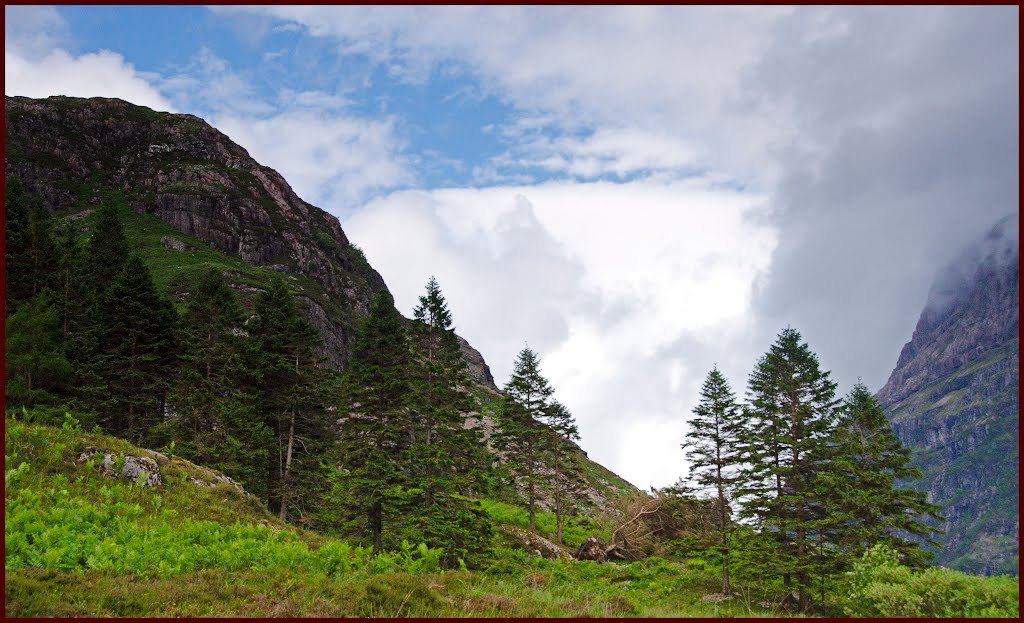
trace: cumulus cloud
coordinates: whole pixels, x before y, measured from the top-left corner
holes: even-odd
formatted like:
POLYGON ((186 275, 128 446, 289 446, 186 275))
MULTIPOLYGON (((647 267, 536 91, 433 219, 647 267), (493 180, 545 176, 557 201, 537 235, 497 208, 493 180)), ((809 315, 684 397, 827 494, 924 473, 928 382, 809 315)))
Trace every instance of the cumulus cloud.
POLYGON ((399 192, 371 202, 342 223, 386 280, 400 310, 409 315, 431 273, 437 277, 454 313, 456 329, 485 355, 499 385, 507 380, 516 354, 526 342, 542 356, 542 370, 552 382, 558 396, 578 418, 585 448, 598 460, 619 470, 622 476, 640 484, 670 485, 683 473, 685 460, 679 447, 688 412, 704 375, 716 363, 734 373, 738 368, 724 356, 734 347, 748 353, 749 326, 746 320, 755 280, 763 275, 776 242, 773 230, 756 219, 765 198, 751 193, 708 189, 703 181, 663 182, 647 180, 618 184, 603 182, 399 192), (649 430, 657 421, 667 424, 640 455, 621 444, 629 431, 649 430))
POLYGON ((175 111, 173 105, 141 74, 119 54, 106 50, 74 56, 58 45, 67 37, 67 25, 54 7, 5 7, 5 95, 39 98, 60 95, 79 97, 104 97, 117 98, 162 111, 175 111))
POLYGON ((480 88, 515 104, 520 117, 502 128, 514 147, 476 170, 478 182, 500 183, 524 179, 524 167, 588 179, 668 172, 677 175, 710 170, 728 184, 757 189, 770 194, 771 220, 784 231, 771 273, 763 281, 756 311, 766 340, 788 323, 801 330, 845 384, 861 376, 872 386, 880 386, 909 334, 935 271, 961 247, 1018 202, 1019 22, 1015 7, 708 7, 512 7, 374 8, 279 7, 254 9, 301 26, 314 36, 364 43, 385 63, 423 70, 451 62, 480 81, 480 88))

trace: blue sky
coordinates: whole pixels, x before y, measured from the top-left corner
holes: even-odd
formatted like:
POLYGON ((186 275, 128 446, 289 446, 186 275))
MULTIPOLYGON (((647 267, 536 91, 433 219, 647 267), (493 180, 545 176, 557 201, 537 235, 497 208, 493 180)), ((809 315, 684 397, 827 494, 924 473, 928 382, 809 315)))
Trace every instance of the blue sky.
MULTIPOLYGON (((273 100, 281 90, 322 92, 346 98, 348 111, 363 116, 395 115, 399 120, 396 133, 407 145, 406 151, 424 163, 417 171, 416 185, 433 187, 471 183, 472 163, 495 157, 506 148, 499 131, 482 132, 482 128, 499 126, 512 111, 494 95, 483 95, 478 81, 451 62, 432 69, 424 80, 394 75, 387 67, 374 63, 366 53, 337 54, 337 46, 306 36, 300 31, 258 16, 227 19, 202 7, 150 6, 70 6, 59 8, 70 29, 68 51, 84 53, 107 48, 124 56, 139 72, 174 75, 194 64, 198 50, 204 50, 228 64, 263 100, 273 100)), ((543 170, 532 170, 539 180, 548 177, 543 170)), ((188 111, 203 116, 215 111, 188 111)))
POLYGON ((594 458, 640 486, 671 484, 687 470, 680 444, 703 377, 716 364, 741 397, 751 368, 785 325, 798 329, 846 393, 860 377, 872 390, 882 387, 912 332, 937 271, 1019 203, 1019 7, 273 7, 5 7, 5 94, 38 97, 57 95, 117 97, 158 109, 199 115, 244 147, 256 160, 281 172, 301 197, 337 216, 350 239, 362 247, 408 316, 432 273, 450 302, 458 331, 481 351, 501 385, 525 341, 541 354, 543 370, 581 425, 582 445, 594 458))

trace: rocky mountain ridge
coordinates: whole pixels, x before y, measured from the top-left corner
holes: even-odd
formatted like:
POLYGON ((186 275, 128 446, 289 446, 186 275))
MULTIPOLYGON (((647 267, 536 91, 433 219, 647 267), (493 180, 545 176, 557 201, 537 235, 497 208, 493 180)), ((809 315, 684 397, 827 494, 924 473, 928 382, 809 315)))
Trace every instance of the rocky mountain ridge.
MULTIPOLYGON (((6 96, 6 173, 18 176, 28 191, 41 199, 48 210, 65 218, 81 218, 102 201, 122 201, 129 210, 173 227, 172 235, 160 237, 153 251, 174 272, 185 255, 205 244, 220 254, 240 259, 246 265, 286 275, 304 316, 318 329, 324 341, 320 354, 331 368, 343 370, 355 341, 359 321, 367 314, 372 296, 388 286, 358 248, 348 240, 337 218, 299 198, 279 173, 256 162, 244 148, 196 116, 157 112, 116 99, 53 97, 41 100, 6 96)), ((501 397, 484 356, 460 336, 459 343, 471 380, 493 401, 501 397)), ((603 503, 607 491, 633 487, 601 466, 588 462, 592 501, 603 503)), ((260 289, 260 280, 242 270, 224 272, 229 285, 250 298, 260 289)), ((175 296, 171 282, 167 294, 175 296)))
POLYGON ((922 469, 925 478, 909 485, 927 492, 931 501, 940 506, 945 517, 937 563, 976 573, 1016 573, 1018 554, 1019 444, 1019 216, 1014 213, 1001 221, 937 277, 911 339, 902 350, 897 364, 885 386, 877 394, 902 441, 914 451, 914 463, 922 469))
MULTIPOLYGON (((98 203, 106 191, 117 190, 134 211, 154 215, 185 234, 199 238, 221 253, 237 256, 250 265, 303 276, 318 286, 319 293, 298 293, 304 316, 318 329, 325 342, 321 354, 334 369, 342 370, 354 341, 357 321, 367 313, 373 294, 388 288, 381 277, 366 261, 361 251, 349 242, 337 218, 299 198, 280 173, 255 161, 247 151, 197 116, 157 112, 116 99, 52 97, 43 100, 6 96, 6 172, 19 176, 27 188, 41 199, 50 211, 59 213, 98 203)), ((492 390, 497 389, 481 354, 464 340, 460 341, 473 379, 492 390)))

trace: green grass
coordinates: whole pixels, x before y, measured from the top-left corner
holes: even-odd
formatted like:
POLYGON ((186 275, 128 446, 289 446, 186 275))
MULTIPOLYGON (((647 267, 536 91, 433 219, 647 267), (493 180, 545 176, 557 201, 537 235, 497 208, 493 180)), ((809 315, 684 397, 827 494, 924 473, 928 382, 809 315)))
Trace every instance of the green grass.
MULTIPOLYGON (((103 476, 97 465, 104 453, 145 456, 146 452, 120 439, 79 431, 70 418, 63 428, 7 419, 5 435, 6 472, 5 523, 6 615, 19 617, 124 616, 690 616, 754 616, 771 614, 740 598, 719 604, 701 601, 702 595, 716 591, 717 572, 654 559, 625 565, 545 560, 514 549, 498 548, 492 566, 479 571, 442 572, 437 563, 439 552, 419 546, 377 556, 336 539, 300 529, 278 521, 259 501, 227 484, 205 487, 190 480, 208 478, 208 471, 173 456, 161 462, 162 485, 150 489, 103 476), (75 460, 90 446, 100 453, 92 464, 75 460)), ((521 526, 525 511, 504 503, 484 502, 495 520, 521 526)), ((553 517, 541 513, 540 528, 553 530, 553 517)), ((569 543, 584 536, 570 527, 566 532, 569 543)))
MULTIPOLYGON (((525 530, 529 529, 529 517, 528 510, 520 506, 494 500, 482 499, 481 505, 486 513, 492 518, 496 525, 512 526, 525 530)), ((563 540, 566 547, 571 550, 575 550, 588 538, 593 536, 606 541, 609 536, 601 531, 590 521, 585 518, 575 517, 567 517, 563 523, 563 540)), ((555 514, 550 512, 536 511, 535 520, 538 533, 552 541, 556 540, 557 528, 555 514)))

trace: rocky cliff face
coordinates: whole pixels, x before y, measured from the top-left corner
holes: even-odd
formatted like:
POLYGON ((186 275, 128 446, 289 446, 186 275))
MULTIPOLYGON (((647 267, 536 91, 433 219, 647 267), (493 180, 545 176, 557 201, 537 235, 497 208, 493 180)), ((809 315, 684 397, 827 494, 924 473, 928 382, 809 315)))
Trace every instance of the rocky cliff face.
MULTIPOLYGON (((343 369, 352 346, 358 321, 367 313, 373 294, 387 288, 381 276, 367 263, 361 251, 350 244, 336 217, 301 200, 279 173, 258 163, 240 146, 198 117, 157 112, 116 99, 51 97, 43 100, 6 96, 6 172, 17 175, 53 212, 78 211, 118 193, 133 210, 154 215, 183 233, 200 239, 222 253, 239 257, 248 264, 301 276, 310 287, 296 294, 305 317, 318 329, 325 342, 320 354, 336 369, 343 369)), ((471 377, 486 388, 497 391, 489 369, 479 352, 459 338, 471 377)))
MULTIPOLYGON (((277 172, 258 163, 241 147, 198 117, 157 112, 114 99, 53 97, 41 100, 6 96, 6 173, 19 176, 29 191, 41 198, 47 208, 74 220, 102 201, 119 200, 137 212, 151 215, 219 252, 266 270, 287 273, 303 314, 319 331, 324 340, 322 355, 334 369, 343 369, 353 346, 359 320, 367 314, 373 294, 387 288, 382 278, 349 241, 336 218, 300 199, 277 172)), ((602 504, 612 490, 629 490, 633 487, 606 469, 585 459, 590 501, 602 504)), ((460 336, 459 344, 471 378, 495 401, 500 393, 482 355, 460 336)), ((229 271, 225 274, 233 287, 250 296, 258 290, 250 275, 229 271)), ((159 242, 170 254, 190 251, 190 244, 169 236, 159 242)), ((483 422, 485 428, 493 429, 494 421, 483 422)))
POLYGON ((984 239, 971 247, 959 260, 939 273, 911 340, 904 347, 888 382, 877 394, 902 441, 914 450, 914 463, 924 471, 924 479, 910 484, 928 493, 931 501, 943 508, 945 533, 936 563, 976 573, 1016 573, 1018 556, 1019 446, 1019 257, 1018 216, 1014 214, 997 224, 984 239))
POLYGON ((336 218, 298 198, 286 181, 275 171, 259 164, 240 146, 196 116, 159 113, 118 100, 54 97, 43 100, 6 96, 6 172, 15 174, 54 212, 85 209, 116 192, 133 210, 156 216, 186 234, 197 237, 222 253, 238 256, 249 264, 303 276, 319 286, 299 299, 305 315, 318 328, 326 343, 322 353, 335 368, 343 367, 354 340, 356 321, 367 312, 373 293, 387 288, 379 274, 366 262, 360 251, 350 244, 336 218))

